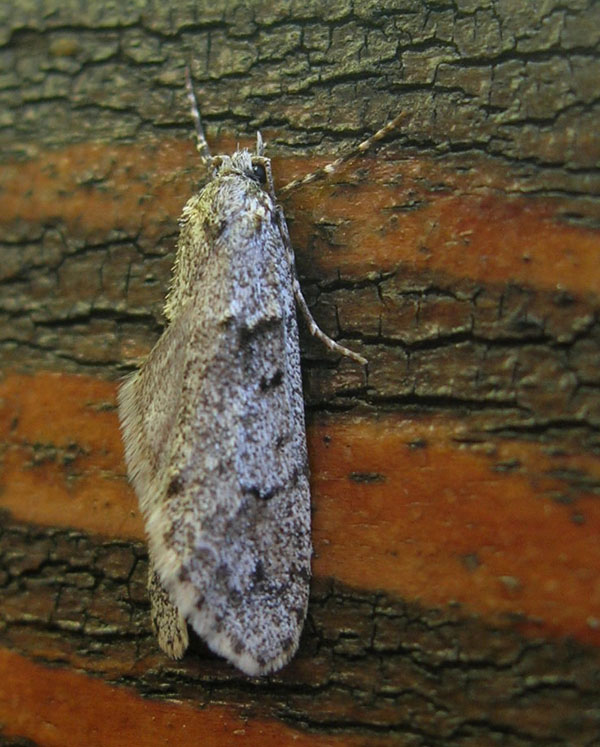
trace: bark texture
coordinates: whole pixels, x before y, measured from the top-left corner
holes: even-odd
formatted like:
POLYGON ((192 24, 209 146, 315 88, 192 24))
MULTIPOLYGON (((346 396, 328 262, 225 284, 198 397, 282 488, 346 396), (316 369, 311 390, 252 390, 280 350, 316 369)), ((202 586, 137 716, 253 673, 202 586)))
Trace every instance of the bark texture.
POLYGON ((600 743, 600 548, 600 485, 599 162, 600 5, 590 0, 523 3, 515 0, 306 2, 24 2, 0 5, 0 366, 1 533, 0 538, 0 744, 115 744, 99 701, 140 744, 197 743, 206 734, 222 745, 244 729, 248 743, 459 745, 588 745, 600 743), (147 562, 142 528, 125 478, 114 406, 115 380, 141 362, 159 335, 180 210, 202 177, 193 145, 182 71, 190 59, 212 152, 227 152, 262 130, 279 186, 328 162, 404 109, 408 117, 377 151, 348 164, 332 178, 292 191, 284 199, 302 286, 323 329, 369 359, 368 377, 303 334, 302 346, 314 507, 315 581, 300 653, 290 667, 268 680, 248 680, 211 655, 199 641, 182 664, 164 660, 151 637, 144 577, 147 562))

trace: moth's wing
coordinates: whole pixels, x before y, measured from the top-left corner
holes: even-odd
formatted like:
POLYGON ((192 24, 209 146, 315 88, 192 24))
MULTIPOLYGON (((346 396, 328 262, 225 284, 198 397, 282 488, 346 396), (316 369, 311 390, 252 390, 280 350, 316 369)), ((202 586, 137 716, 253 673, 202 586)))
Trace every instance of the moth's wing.
MULTIPOLYGON (((248 674, 262 674, 279 668, 290 659, 297 647, 307 607, 311 552, 310 531, 310 502, 297 327, 289 266, 279 232, 267 223, 254 254, 245 242, 245 256, 229 259, 226 267, 208 262, 204 271, 205 286, 199 287, 186 352, 181 397, 161 499, 150 505, 147 520, 151 549, 159 575, 176 606, 208 645, 248 674)), ((214 255, 226 254, 226 248, 218 247, 214 255)))
POLYGON ((177 607, 211 648, 251 675, 280 668, 295 653, 306 612, 310 571, 310 499, 295 320, 291 319, 256 328, 249 339, 235 327, 217 330, 207 323, 196 326, 191 336, 186 367, 185 393, 174 434, 163 499, 151 505, 148 519, 151 553, 162 581, 177 607))
POLYGON ((118 396, 119 413, 125 450, 125 458, 130 479, 139 498, 142 511, 145 515, 153 503, 160 499, 158 494, 168 461, 182 393, 182 383, 186 354, 193 323, 193 310, 188 302, 176 320, 167 327, 148 356, 140 370, 128 377, 120 388, 118 396))
POLYGON ((186 620, 171 600, 170 595, 163 585, 155 567, 153 556, 150 553, 150 558, 148 578, 148 588, 151 607, 151 622, 153 631, 160 647, 170 658, 179 659, 184 655, 189 643, 188 630, 186 620))
MULTIPOLYGON (((149 355, 141 369, 126 380, 119 391, 119 409, 128 473, 138 496, 141 509, 146 519, 153 505, 162 500, 164 480, 173 438, 173 430, 180 404, 184 362, 190 334, 192 310, 188 303, 177 319, 165 331, 149 355)), ((153 553, 150 548, 148 582, 151 606, 151 620, 161 648, 172 658, 181 658, 188 645, 187 625, 183 616, 171 602, 168 594, 161 584, 155 565, 153 553)))

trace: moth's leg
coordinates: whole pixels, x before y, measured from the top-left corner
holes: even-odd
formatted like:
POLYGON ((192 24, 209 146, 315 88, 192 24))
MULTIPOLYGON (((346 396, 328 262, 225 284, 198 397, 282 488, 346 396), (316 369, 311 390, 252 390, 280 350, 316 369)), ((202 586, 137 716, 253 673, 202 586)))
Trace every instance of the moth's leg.
POLYGON ((302 293, 301 288, 296 276, 294 274, 293 279, 293 287, 295 299, 307 323, 310 333, 321 341, 332 351, 350 358, 364 366, 368 364, 367 359, 360 355, 336 342, 320 329, 313 317, 302 293))
POLYGON ((149 558, 148 587, 151 607, 151 621, 153 630, 157 638, 159 646, 170 658, 179 659, 183 656, 188 646, 188 634, 187 623, 176 607, 171 603, 168 593, 164 588, 156 571, 151 557, 149 558))
POLYGON ((339 344, 322 331, 314 319, 304 297, 296 274, 294 256, 290 238, 282 208, 278 207, 277 210, 279 224, 281 233, 288 255, 288 259, 292 272, 292 276, 293 290, 296 302, 302 313, 305 319, 311 334, 316 337, 328 348, 332 351, 350 358, 364 366, 368 364, 367 359, 351 350, 339 344))

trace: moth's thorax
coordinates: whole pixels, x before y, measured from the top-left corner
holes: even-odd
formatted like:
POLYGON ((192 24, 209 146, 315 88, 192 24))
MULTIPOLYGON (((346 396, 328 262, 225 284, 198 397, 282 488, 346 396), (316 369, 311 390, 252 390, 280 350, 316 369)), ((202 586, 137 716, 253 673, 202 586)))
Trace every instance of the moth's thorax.
POLYGON ((165 306, 165 314, 169 320, 174 318, 185 303, 195 297, 202 288, 211 287, 214 301, 211 306, 215 313, 223 314, 232 297, 239 295, 236 289, 258 282, 254 276, 263 272, 265 266, 274 264, 287 269, 284 246, 277 217, 277 209, 270 195, 253 176, 249 176, 241 167, 253 168, 251 155, 241 150, 221 163, 213 179, 195 196, 186 203, 180 221, 180 234, 171 287, 165 306))
POLYGON ((252 213, 255 209, 259 208, 263 211, 273 212, 274 204, 270 195, 256 179, 236 170, 220 170, 215 177, 200 193, 199 210, 216 215, 225 215, 229 217, 242 216, 252 213), (231 203, 232 198, 238 198, 237 202, 231 203))

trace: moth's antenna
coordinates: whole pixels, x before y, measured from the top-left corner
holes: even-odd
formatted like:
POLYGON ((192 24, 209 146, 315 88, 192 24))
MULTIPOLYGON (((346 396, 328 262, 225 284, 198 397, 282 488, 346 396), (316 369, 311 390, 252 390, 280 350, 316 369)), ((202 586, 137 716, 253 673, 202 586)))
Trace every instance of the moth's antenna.
POLYGON ((256 136, 257 141, 256 148, 256 154, 259 158, 264 155, 265 144, 261 135, 260 131, 257 131, 256 136))
POLYGON ((196 147, 201 159, 207 163, 211 163, 211 156, 210 152, 203 128, 197 101, 192 82, 191 74, 189 66, 185 67, 185 79, 188 98, 190 102, 191 112, 195 127, 197 140, 196 147))
POLYGON ((407 114, 407 112, 402 112, 373 135, 359 144, 348 152, 326 166, 315 171, 302 178, 290 182, 278 190, 279 195, 301 185, 307 184, 332 173, 337 170, 340 166, 355 156, 368 150, 377 142, 384 138, 387 134, 397 127, 400 122, 407 114))

